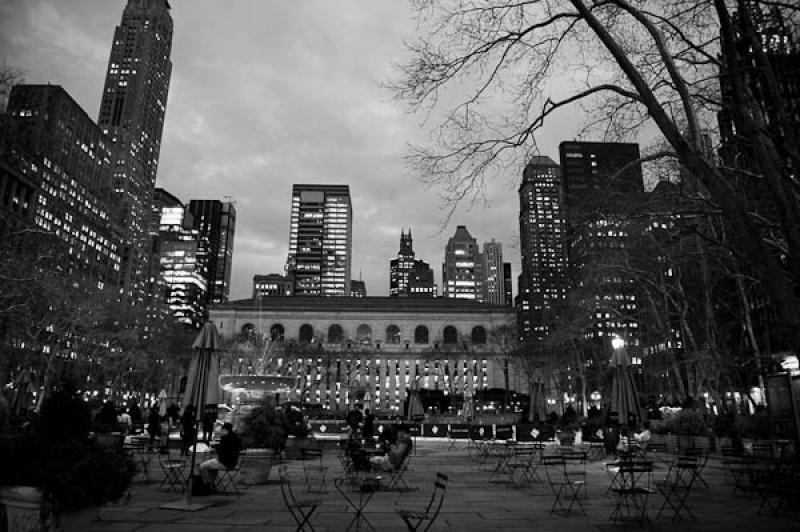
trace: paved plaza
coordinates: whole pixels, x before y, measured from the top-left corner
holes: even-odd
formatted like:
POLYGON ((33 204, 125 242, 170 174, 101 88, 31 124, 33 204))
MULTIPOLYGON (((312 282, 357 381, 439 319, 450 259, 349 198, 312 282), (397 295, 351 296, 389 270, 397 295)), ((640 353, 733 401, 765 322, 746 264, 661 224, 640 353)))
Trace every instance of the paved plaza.
MULTIPOLYGON (((586 515, 575 509, 567 516, 549 513, 554 497, 543 473, 529 486, 518 487, 506 482, 489 482, 495 462, 490 458, 483 466, 470 459, 465 442, 452 449, 447 441, 419 439, 405 478, 412 491, 379 491, 374 494, 366 511, 366 519, 379 531, 406 530, 405 525, 395 511, 399 508, 422 508, 429 498, 436 472, 444 472, 449 478, 442 512, 431 530, 469 530, 526 531, 573 530, 582 532, 635 529, 697 531, 800 531, 800 514, 795 507, 778 515, 759 515, 759 501, 751 497, 735 494, 731 482, 725 478, 719 457, 712 457, 703 473, 708 487, 697 484, 687 503, 697 519, 673 522, 668 518, 655 519, 664 497, 657 493, 648 498, 647 511, 651 519, 649 524, 611 522, 610 517, 615 505, 613 495, 606 493, 610 482, 604 463, 605 457, 589 461, 586 470, 587 493, 580 499, 586 515)), ((242 532, 249 531, 291 531, 297 527, 284 505, 276 466, 266 484, 249 486, 240 494, 193 497, 193 502, 205 502, 209 507, 194 512, 160 509, 161 504, 181 499, 182 495, 160 489, 161 470, 153 458, 151 479, 137 478, 126 501, 102 508, 89 530, 96 531, 242 532)), ((342 496, 334 487, 332 478, 342 475, 342 468, 333 442, 326 442, 324 462, 329 468, 327 493, 307 495, 323 500, 311 521, 317 531, 341 531, 346 529, 354 516, 342 496)), ((291 477, 297 480, 299 492, 304 488, 301 461, 286 461, 291 477)), ((663 475, 666 468, 662 465, 654 476, 663 475)), ((362 525, 361 530, 371 530, 368 526, 362 525)))

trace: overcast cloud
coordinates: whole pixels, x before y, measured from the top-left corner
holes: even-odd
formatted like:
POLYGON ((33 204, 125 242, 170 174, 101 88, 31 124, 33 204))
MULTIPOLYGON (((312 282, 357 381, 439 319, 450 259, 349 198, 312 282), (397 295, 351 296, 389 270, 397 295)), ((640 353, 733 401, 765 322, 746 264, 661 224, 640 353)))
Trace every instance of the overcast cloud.
MULTIPOLYGON (((487 188, 488 204, 461 208, 443 230, 444 215, 437 190, 424 188, 402 161, 408 142, 427 138, 421 116, 412 116, 379 85, 393 75, 392 65, 405 58, 404 40, 413 40, 416 28, 411 9, 405 0, 269 1, 170 0, 174 25, 172 75, 157 184, 187 203, 191 199, 231 199, 236 202, 237 218, 231 299, 249 298, 253 275, 282 271, 288 249, 290 194, 293 183, 349 184, 353 203, 353 279, 363 275, 369 295, 388 295, 388 262, 398 251, 401 228, 412 228, 417 257, 430 262, 440 286, 444 246, 458 224, 465 225, 480 244, 493 238, 503 243, 505 261, 511 262, 515 287, 519 271, 517 186, 522 169, 487 188)), ((25 82, 61 84, 93 119, 97 117, 113 32, 120 19, 126 0, 0 0, 0 57, 25 71, 25 82)), ((557 160, 557 144, 567 136, 546 134, 540 142, 543 152, 557 160)))

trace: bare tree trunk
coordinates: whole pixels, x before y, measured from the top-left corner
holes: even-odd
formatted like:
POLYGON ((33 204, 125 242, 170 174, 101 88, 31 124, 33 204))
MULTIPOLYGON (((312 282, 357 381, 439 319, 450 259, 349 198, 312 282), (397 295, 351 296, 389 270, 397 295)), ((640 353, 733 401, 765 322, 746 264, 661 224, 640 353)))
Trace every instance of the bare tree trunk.
POLYGON ((762 393, 762 395, 765 387, 761 357, 760 345, 755 335, 750 312, 750 303, 743 285, 741 275, 734 273, 738 293, 741 301, 745 327, 753 349, 754 360, 758 381, 758 385, 762 393))

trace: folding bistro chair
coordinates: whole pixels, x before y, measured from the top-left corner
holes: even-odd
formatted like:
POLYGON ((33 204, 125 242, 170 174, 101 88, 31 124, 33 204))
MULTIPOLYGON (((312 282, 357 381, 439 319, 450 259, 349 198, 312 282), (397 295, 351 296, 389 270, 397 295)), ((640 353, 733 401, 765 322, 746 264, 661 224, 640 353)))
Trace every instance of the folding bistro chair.
POLYGON ((407 527, 410 532, 418 531, 423 524, 428 523, 425 527, 420 530, 424 532, 428 531, 434 523, 442 508, 448 476, 441 473, 437 472, 433 490, 430 500, 424 509, 420 511, 401 508, 396 509, 397 514, 402 518, 407 527))
POLYGON ((538 461, 538 457, 540 453, 541 447, 537 445, 517 445, 514 451, 514 458, 507 464, 510 471, 510 480, 516 487, 520 487, 532 484, 534 480, 539 480, 537 473, 538 461), (516 476, 519 471, 519 477, 516 476))
POLYGON ((390 477, 385 491, 411 491, 412 489, 408 485, 403 477, 408 470, 409 465, 411 458, 411 452, 408 452, 400 464, 392 468, 390 472, 390 477))
POLYGON ((215 490, 219 493, 234 493, 238 494, 242 492, 240 485, 240 479, 239 475, 240 471, 240 467, 237 463, 236 467, 218 470, 215 480, 215 490))
POLYGON ((301 455, 306 484, 306 492, 314 491, 322 493, 327 492, 327 478, 328 466, 323 466, 323 450, 320 448, 306 448, 301 450, 301 455))
POLYGON ((787 461, 775 459, 755 483, 754 490, 759 496, 761 500, 758 512, 760 516, 766 509, 775 516, 779 515, 781 510, 784 506, 791 509, 793 504, 800 496, 800 464, 796 461, 787 461))
POLYGON ((288 474, 288 466, 284 464, 279 466, 279 471, 281 482, 281 490, 285 505, 288 510, 297 524, 296 532, 305 531, 307 526, 312 532, 316 531, 310 521, 311 517, 316 510, 322 503, 322 499, 300 499, 296 497, 292 486, 291 480, 288 474))
POLYGON ((650 486, 653 467, 650 461, 620 461, 617 479, 617 486, 612 490, 617 499, 615 506, 610 517, 612 521, 638 522, 642 524, 649 522, 649 517, 647 513, 647 502, 650 494, 654 493, 650 486))
POLYGON ((664 481, 655 484, 665 499, 656 517, 657 520, 668 506, 673 513, 672 521, 679 519, 682 510, 694 520, 695 517, 688 506, 687 501, 695 481, 699 477, 696 473, 698 466, 698 458, 694 456, 681 456, 676 463, 671 466, 664 481))
POLYGON ((588 459, 588 453, 585 451, 567 449, 561 451, 560 454, 564 460, 566 473, 569 479, 575 481, 583 481, 582 488, 584 497, 588 497, 586 485, 586 481, 587 477, 586 472, 586 463, 588 459))
POLYGON ((554 495, 554 501, 550 511, 551 514, 558 511, 563 512, 565 517, 568 516, 575 504, 585 516, 585 511, 579 499, 579 493, 585 483, 585 480, 571 480, 567 474, 565 462, 563 457, 559 455, 542 456, 541 465, 545 471, 548 483, 554 495), (562 499, 566 499, 567 505, 565 503, 562 499))
POLYGON ((176 458, 171 458, 169 454, 158 454, 159 464, 164 475, 158 489, 163 489, 169 491, 183 492, 186 487, 186 482, 185 471, 187 466, 187 462, 184 457, 176 458))
POLYGON ((706 487, 710 486, 703 477, 702 473, 708 461, 708 450, 700 447, 689 447, 684 450, 684 456, 697 458, 697 466, 695 470, 695 475, 700 482, 706 487))

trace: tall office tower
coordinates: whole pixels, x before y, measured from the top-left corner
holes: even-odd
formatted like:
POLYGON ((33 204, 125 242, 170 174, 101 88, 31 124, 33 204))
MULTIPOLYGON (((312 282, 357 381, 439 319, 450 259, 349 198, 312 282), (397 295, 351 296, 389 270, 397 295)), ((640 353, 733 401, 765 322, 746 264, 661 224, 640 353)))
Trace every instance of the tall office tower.
POLYGON ((207 275, 205 265, 200 256, 200 231, 196 229, 192 215, 176 197, 161 188, 154 190, 153 209, 160 211, 159 235, 157 239, 155 249, 160 265, 160 286, 164 286, 166 303, 178 321, 194 328, 199 328, 205 320, 206 305, 207 275))
POLYGON ((521 336, 527 340, 542 340, 549 334, 554 308, 566 295, 566 256, 564 250, 564 222, 561 183, 561 168, 548 156, 534 156, 523 170, 523 177, 519 188, 520 212, 519 219, 520 227, 522 272, 519 277, 518 295, 519 329, 521 336))
POLYGON ((413 250, 413 242, 410 229, 407 234, 401 229, 400 248, 397 257, 390 261, 390 297, 436 297, 436 286, 434 282, 433 272, 427 262, 415 258, 415 254, 413 250))
POLYGON ((99 114, 98 124, 113 142, 113 186, 122 206, 115 221, 125 228, 123 257, 122 282, 125 294, 135 300, 142 299, 146 290, 147 272, 152 246, 147 230, 156 179, 172 64, 170 60, 173 25, 167 0, 128 0, 120 24, 115 30, 99 114))
POLYGON ((207 272, 207 304, 225 303, 229 299, 236 218, 236 212, 232 202, 222 202, 218 200, 190 200, 189 211, 193 216, 195 228, 199 230, 200 240, 199 259, 207 272))
MULTIPOLYGON (((116 283, 121 265, 120 229, 113 215, 117 207, 109 182, 111 173, 111 147, 107 138, 82 109, 59 85, 17 85, 12 89, 7 108, 9 119, 7 125, 13 133, 2 157, 6 166, 19 174, 20 180, 10 180, 4 186, 3 197, 17 197, 34 210, 33 219, 35 226, 54 235, 63 245, 64 256, 69 259, 62 266, 77 269, 102 283, 116 283), (20 195, 20 181, 27 181, 27 194, 20 195), (31 185, 39 191, 30 190, 31 185), (35 205, 29 205, 35 199, 35 205)), ((30 234, 26 242, 28 249, 35 244, 35 234, 30 234)))
POLYGON ((483 287, 485 276, 483 269, 483 260, 476 239, 472 237, 465 225, 458 225, 454 236, 449 239, 446 247, 442 281, 443 289, 443 297, 469 299, 483 301, 484 296, 483 287))
POLYGON ((511 263, 507 262, 503 262, 503 285, 504 301, 504 305, 508 307, 512 307, 514 303, 513 302, 513 292, 511 263))
POLYGON ((781 143, 786 141, 786 133, 778 120, 782 119, 780 108, 784 109, 783 118, 787 119, 795 132, 800 130, 800 61, 800 44, 796 27, 782 15, 780 8, 774 7, 767 13, 755 2, 744 2, 747 12, 736 12, 733 21, 737 35, 736 50, 738 58, 734 58, 722 53, 725 69, 721 78, 722 109, 718 114, 719 127, 722 143, 720 153, 727 165, 754 170, 748 144, 745 137, 738 131, 732 110, 737 106, 733 88, 726 72, 735 66, 745 77, 758 111, 772 135, 781 143), (769 65, 778 95, 773 94, 764 66, 759 64, 755 52, 758 48, 769 65), (752 37, 748 32, 744 23, 746 14, 752 27, 752 37), (738 64, 731 64, 738 59, 738 64))
POLYGON ((567 258, 569 266, 570 290, 575 291, 583 309, 593 317, 593 327, 586 333, 595 337, 624 336, 632 346, 638 344, 638 324, 635 317, 638 307, 635 282, 626 271, 625 267, 627 249, 631 248, 632 239, 638 238, 642 228, 635 226, 626 214, 627 209, 642 202, 644 190, 638 145, 625 143, 562 142, 559 147, 563 176, 564 197, 567 210, 567 258))
POLYGON ((483 260, 483 269, 485 276, 483 288, 484 292, 483 298, 485 302, 495 305, 505 305, 505 295, 504 291, 505 287, 503 265, 502 244, 492 239, 491 242, 484 243, 482 256, 483 260))
POLYGON ((290 226, 289 251, 286 267, 287 274, 293 277, 295 282, 294 295, 350 296, 352 243, 352 207, 348 185, 331 185, 301 184, 293 186, 290 226))

